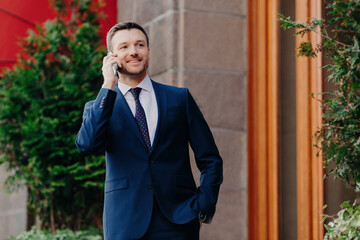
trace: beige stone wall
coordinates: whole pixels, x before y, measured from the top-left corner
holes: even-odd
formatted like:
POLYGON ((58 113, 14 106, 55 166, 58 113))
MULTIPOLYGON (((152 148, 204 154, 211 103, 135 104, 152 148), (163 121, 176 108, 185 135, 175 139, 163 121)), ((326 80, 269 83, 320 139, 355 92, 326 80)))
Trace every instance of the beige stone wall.
POLYGON ((7 236, 15 236, 26 229, 27 212, 26 211, 26 200, 27 194, 25 189, 20 190, 15 193, 9 194, 3 189, 3 184, 7 177, 7 174, 4 168, 4 166, 0 166, 0 240, 7 240, 7 236))
MULTIPOLYGON (((247 90, 246 81, 247 71, 246 42, 246 0, 118 0, 118 21, 136 21, 145 27, 149 34, 150 40, 150 59, 149 74, 154 80, 176 86, 188 87, 201 109, 211 128, 224 161, 224 182, 221 188, 217 212, 211 225, 203 225, 201 232, 202 239, 211 240, 222 240, 247 239, 247 175, 246 130, 247 126, 246 119, 247 90)), ((194 171, 197 177, 199 176, 194 164, 194 171)))

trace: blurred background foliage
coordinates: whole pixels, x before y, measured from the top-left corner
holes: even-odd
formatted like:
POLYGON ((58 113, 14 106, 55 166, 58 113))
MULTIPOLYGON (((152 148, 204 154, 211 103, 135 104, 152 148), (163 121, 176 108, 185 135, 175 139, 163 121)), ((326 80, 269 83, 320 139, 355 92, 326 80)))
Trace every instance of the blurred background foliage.
POLYGON ((10 174, 6 181, 6 186, 9 191, 13 191, 22 186, 28 187, 28 211, 39 217, 41 222, 41 228, 53 230, 66 228, 76 230, 87 228, 91 226, 97 227, 101 226, 101 219, 103 203, 103 189, 105 168, 104 157, 87 156, 77 150, 74 143, 76 134, 80 127, 83 108, 85 102, 96 96, 102 82, 101 68, 103 57, 106 53, 105 47, 102 43, 99 31, 100 26, 99 20, 105 16, 100 10, 103 4, 102 0, 51 0, 52 5, 57 13, 57 17, 37 26, 35 31, 29 31, 27 37, 20 42, 22 50, 13 69, 7 69, 0 74, 0 164, 4 164, 10 174))
MULTIPOLYGON (((325 4, 329 14, 326 19, 310 19, 306 22, 295 21, 280 14, 283 29, 296 28, 296 35, 302 36, 309 33, 322 35, 322 42, 315 46, 307 40, 298 45, 298 56, 305 57, 315 57, 319 54, 324 53, 331 63, 323 67, 329 71, 328 81, 334 82, 337 90, 332 93, 314 93, 313 95, 316 100, 318 94, 326 96, 321 101, 323 112, 323 119, 322 128, 315 133, 316 144, 324 158, 324 167, 328 168, 328 175, 333 174, 335 178, 343 180, 358 192, 360 184, 360 49, 359 45, 360 39, 360 0, 326 0, 325 4)), ((324 239, 360 239, 360 207, 355 203, 344 202, 341 206, 341 210, 325 227, 327 231, 324 239)))
POLYGON ((52 232, 43 230, 39 230, 34 227, 29 231, 25 232, 24 232, 15 237, 10 237, 9 240, 103 240, 102 234, 101 230, 89 229, 88 230, 74 231, 68 229, 62 230, 57 230, 56 232, 52 232))

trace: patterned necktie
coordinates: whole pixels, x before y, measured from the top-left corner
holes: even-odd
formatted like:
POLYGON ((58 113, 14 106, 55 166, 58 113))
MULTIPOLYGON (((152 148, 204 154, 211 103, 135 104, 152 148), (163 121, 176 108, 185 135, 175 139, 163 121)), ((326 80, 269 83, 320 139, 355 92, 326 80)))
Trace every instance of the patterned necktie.
POLYGON ((129 91, 133 94, 135 101, 136 107, 135 118, 139 128, 142 136, 144 140, 148 150, 150 153, 151 145, 148 128, 146 118, 145 112, 143 108, 140 103, 139 99, 139 95, 142 89, 140 88, 133 88, 129 91))

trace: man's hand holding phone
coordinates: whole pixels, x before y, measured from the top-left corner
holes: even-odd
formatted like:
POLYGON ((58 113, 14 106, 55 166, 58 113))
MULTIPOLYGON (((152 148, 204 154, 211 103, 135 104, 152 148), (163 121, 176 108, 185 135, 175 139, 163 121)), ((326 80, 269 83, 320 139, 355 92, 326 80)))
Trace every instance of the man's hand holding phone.
POLYGON ((119 65, 121 68, 121 64, 120 61, 117 57, 117 55, 110 52, 103 59, 102 74, 103 72, 104 82, 101 88, 106 88, 114 90, 114 89, 118 82, 118 71, 119 65))

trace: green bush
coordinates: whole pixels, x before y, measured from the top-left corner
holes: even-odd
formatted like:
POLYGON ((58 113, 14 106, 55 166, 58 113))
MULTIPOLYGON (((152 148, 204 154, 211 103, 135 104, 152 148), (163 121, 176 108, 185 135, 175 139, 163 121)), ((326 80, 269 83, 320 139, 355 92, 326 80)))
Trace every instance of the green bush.
POLYGON ((98 230, 75 231, 67 230, 59 230, 54 233, 51 232, 38 230, 34 227, 29 231, 25 232, 24 232, 15 237, 10 237, 9 240, 103 240, 102 232, 98 230))
POLYGON ((94 97, 101 87, 102 79, 101 69, 103 56, 107 53, 99 35, 99 19, 101 12, 101 1, 81 0, 52 0, 53 5, 57 13, 57 18, 37 26, 36 31, 29 31, 28 37, 21 42, 22 51, 13 70, 4 71, 0 77, 0 164, 5 162, 10 174, 6 181, 7 188, 12 191, 25 184, 28 190, 28 210, 39 216, 41 220, 41 228, 46 229, 57 229, 66 228, 79 230, 85 227, 101 225, 101 219, 103 203, 104 157, 95 157, 87 156, 77 150, 74 143, 77 132, 81 124, 81 119, 84 103, 94 97))
POLYGON ((334 239, 347 240, 360 239, 360 205, 357 205, 355 201, 351 206, 348 201, 341 205, 342 210, 337 213, 336 217, 330 217, 331 221, 325 225, 326 231, 325 235, 324 240, 336 240, 334 239))

